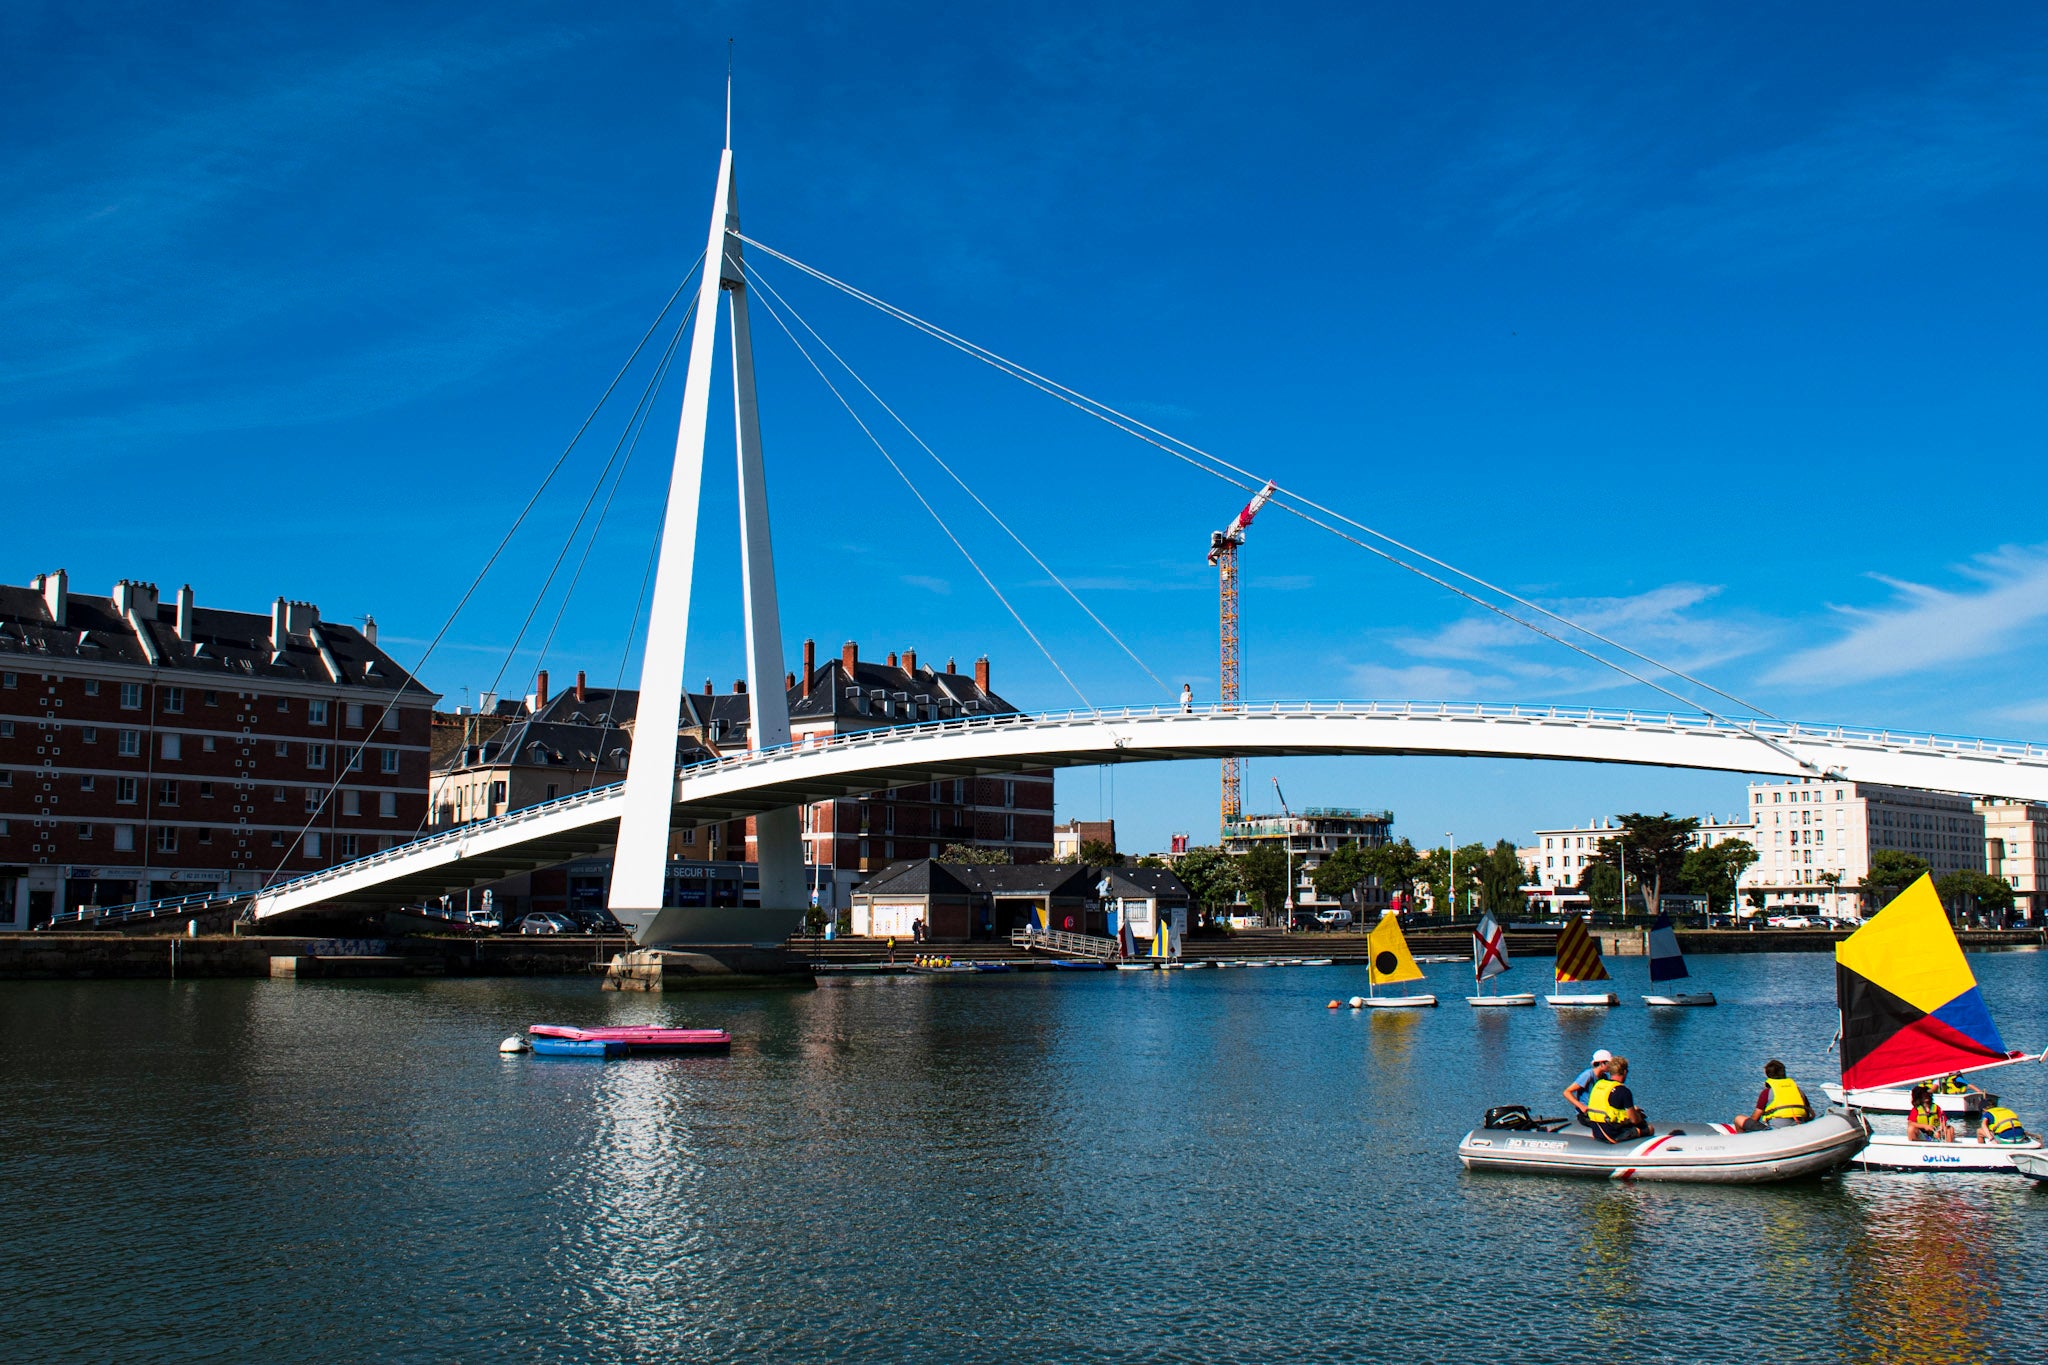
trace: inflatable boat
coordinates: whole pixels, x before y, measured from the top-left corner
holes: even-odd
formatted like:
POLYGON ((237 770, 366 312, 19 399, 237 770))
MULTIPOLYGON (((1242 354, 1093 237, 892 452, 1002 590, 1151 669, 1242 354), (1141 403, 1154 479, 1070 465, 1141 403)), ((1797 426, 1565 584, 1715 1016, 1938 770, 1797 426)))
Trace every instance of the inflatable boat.
POLYGON ((1734 1133, 1728 1125, 1713 1123, 1658 1125, 1649 1136, 1618 1143, 1607 1142, 1572 1120, 1532 1118, 1520 1105, 1489 1111, 1487 1124, 1467 1134, 1458 1147, 1459 1159, 1466 1169, 1597 1178, 1722 1183, 1767 1183, 1824 1174, 1846 1165, 1870 1139, 1870 1129, 1860 1115, 1830 1112, 1800 1125, 1749 1133, 1734 1133))
POLYGON ((2009 1171, 2017 1169, 2016 1155, 2027 1153, 2039 1160, 2044 1144, 2036 1137, 2021 1143, 1977 1142, 1972 1138, 1954 1142, 1914 1141, 1901 1134, 1876 1134, 1857 1155, 1853 1164, 1860 1169, 1899 1171, 2009 1171))
POLYGON ((709 1052, 729 1050, 732 1035, 721 1029, 696 1029, 649 1026, 626 1026, 587 1028, 543 1024, 529 1026, 533 1049, 539 1055, 610 1056, 648 1053, 709 1052), (561 1044, 587 1045, 571 1049, 561 1044))

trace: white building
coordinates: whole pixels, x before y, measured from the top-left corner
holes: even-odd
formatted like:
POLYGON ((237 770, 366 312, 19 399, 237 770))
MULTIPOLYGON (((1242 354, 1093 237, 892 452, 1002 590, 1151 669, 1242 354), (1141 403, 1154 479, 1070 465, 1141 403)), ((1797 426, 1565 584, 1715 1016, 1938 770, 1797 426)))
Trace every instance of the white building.
MULTIPOLYGON (((1576 889, 1586 867, 1597 860, 1601 841, 1618 836, 1622 827, 1616 819, 1594 819, 1584 826, 1536 831, 1534 843, 1517 849, 1517 854, 1528 875, 1529 894, 1544 896, 1553 910, 1587 908, 1590 900, 1576 889)), ((1739 817, 1703 816, 1689 844, 1693 847, 1712 846, 1734 838, 1754 842, 1754 825, 1739 817)))
POLYGON ((2043 910, 2048 908, 2043 899, 2042 877, 2048 874, 2048 803, 1979 799, 1974 808, 1985 824, 1985 870, 1991 875, 2003 878, 2016 890, 2016 907, 2032 922, 2037 922, 2043 910))
POLYGON ((1926 860, 1937 878, 1959 870, 1984 870, 1986 853, 1986 818, 1967 797, 1835 780, 1805 779, 1750 785, 1750 812, 1759 859, 1739 880, 1740 898, 1747 907, 1760 897, 1766 910, 1797 906, 1851 919, 1866 909, 1858 888, 1876 851, 1892 848, 1926 860))

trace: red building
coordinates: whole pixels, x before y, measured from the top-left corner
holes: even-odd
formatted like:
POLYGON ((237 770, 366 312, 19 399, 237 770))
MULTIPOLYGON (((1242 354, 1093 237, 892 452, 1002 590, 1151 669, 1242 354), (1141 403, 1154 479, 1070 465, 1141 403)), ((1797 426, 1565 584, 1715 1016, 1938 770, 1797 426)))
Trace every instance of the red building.
POLYGON ((362 630, 321 620, 316 606, 278 598, 267 615, 199 607, 189 586, 164 603, 154 585, 123 580, 108 598, 72 593, 61 570, 21 587, 0 584, 0 929, 31 928, 61 909, 123 903, 215 889, 244 890, 360 856, 415 836, 426 822, 431 693, 377 647, 373 621, 362 630))

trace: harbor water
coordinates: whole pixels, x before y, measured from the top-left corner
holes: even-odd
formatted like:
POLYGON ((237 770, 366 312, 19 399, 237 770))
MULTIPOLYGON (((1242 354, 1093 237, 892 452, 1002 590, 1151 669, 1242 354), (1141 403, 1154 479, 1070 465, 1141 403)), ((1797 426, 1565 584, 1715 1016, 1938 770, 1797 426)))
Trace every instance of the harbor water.
MULTIPOLYGON (((1772 1055, 1813 1091, 1835 1074, 1830 956, 1695 957, 1693 984, 1719 993, 1719 1009, 1646 1011, 1642 961, 1612 962, 1625 1005, 1612 1011, 1468 1010, 1468 971, 1428 967, 1442 1009, 1400 1015, 1324 1008, 1367 987, 1356 967, 837 978, 800 993, 611 995, 584 981, 10 983, 0 990, 0 1130, 8 1139, 0 1174, 0 1355, 10 1360, 1090 1360, 1115 1361, 1744 1359, 1774 1361, 2014 1359, 2039 1347, 2048 1292, 2048 1191, 2018 1177, 1851 1174, 1777 1188, 1636 1185, 1462 1173, 1452 1149, 1489 1104, 1562 1112, 1559 1091, 1598 1046, 1630 1057, 1635 1094, 1654 1119, 1725 1119, 1747 1110, 1772 1055), (533 1022, 716 1024, 736 1035, 731 1055, 601 1062, 498 1055, 497 1042, 533 1022)), ((2018 951, 1970 958, 2010 1045, 2048 1044, 2048 955, 2018 951)), ((2048 1123, 2048 1067, 2014 1066, 1984 1076, 2033 1125, 2048 1123)), ((1547 985, 1547 963, 1524 963, 1498 984, 1547 985)))

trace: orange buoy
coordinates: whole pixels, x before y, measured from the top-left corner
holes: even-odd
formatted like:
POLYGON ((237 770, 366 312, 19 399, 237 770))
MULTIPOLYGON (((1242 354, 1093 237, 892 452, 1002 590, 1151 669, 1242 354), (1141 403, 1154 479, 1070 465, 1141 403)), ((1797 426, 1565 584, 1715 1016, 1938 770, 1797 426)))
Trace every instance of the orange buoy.
POLYGON ((1336 1000, 1329 1000, 1327 1007, 1328 1009, 1335 1010, 1340 1008, 1340 1002, 1336 1000))

